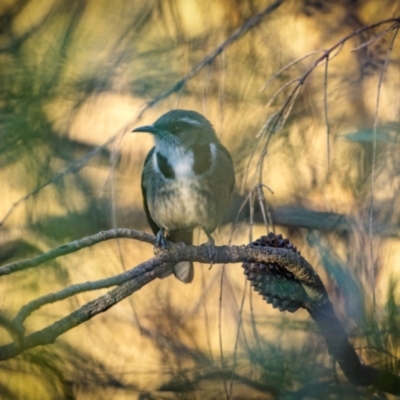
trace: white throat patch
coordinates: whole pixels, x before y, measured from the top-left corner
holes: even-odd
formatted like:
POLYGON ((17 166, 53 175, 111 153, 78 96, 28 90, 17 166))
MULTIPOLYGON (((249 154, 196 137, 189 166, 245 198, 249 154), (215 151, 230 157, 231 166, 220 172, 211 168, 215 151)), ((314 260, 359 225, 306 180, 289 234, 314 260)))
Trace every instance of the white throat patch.
MULTIPOLYGON (((162 145, 156 145, 156 151, 154 152, 152 161, 154 169, 161 172, 157 159, 157 153, 161 154, 167 161, 169 165, 174 171, 175 179, 184 178, 190 178, 196 175, 193 170, 195 161, 193 151, 191 150, 185 150, 180 146, 175 146, 165 145, 165 141, 162 145)), ((209 170, 213 171, 215 167, 218 149, 216 143, 210 143, 209 145, 211 158, 210 163, 209 170)))
POLYGON ((195 175, 193 171, 194 160, 194 156, 192 151, 185 151, 179 146, 156 146, 156 150, 153 155, 153 165, 156 170, 160 170, 157 163, 157 152, 164 156, 173 170, 175 174, 175 179, 192 177, 195 175))
POLYGON ((191 151, 186 152, 183 156, 172 159, 171 165, 175 172, 175 176, 178 178, 182 177, 190 177, 194 175, 193 169, 194 159, 193 152, 191 151))

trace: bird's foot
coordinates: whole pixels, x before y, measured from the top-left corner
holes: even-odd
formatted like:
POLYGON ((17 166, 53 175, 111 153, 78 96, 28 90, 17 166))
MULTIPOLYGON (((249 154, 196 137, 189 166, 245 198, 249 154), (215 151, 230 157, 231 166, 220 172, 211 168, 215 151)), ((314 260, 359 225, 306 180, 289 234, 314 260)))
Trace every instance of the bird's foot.
POLYGON ((215 242, 213 238, 208 232, 204 231, 206 234, 208 239, 206 243, 202 244, 202 246, 207 246, 209 249, 211 258, 210 265, 209 269, 211 269, 214 263, 216 254, 215 249, 215 242))
POLYGON ((162 229, 160 229, 157 234, 156 237, 156 242, 155 249, 160 249, 165 250, 169 248, 169 243, 164 234, 164 230, 162 229))
POLYGON ((206 234, 208 239, 207 242, 203 243, 202 246, 216 247, 215 246, 215 242, 213 238, 209 233, 205 231, 206 234))

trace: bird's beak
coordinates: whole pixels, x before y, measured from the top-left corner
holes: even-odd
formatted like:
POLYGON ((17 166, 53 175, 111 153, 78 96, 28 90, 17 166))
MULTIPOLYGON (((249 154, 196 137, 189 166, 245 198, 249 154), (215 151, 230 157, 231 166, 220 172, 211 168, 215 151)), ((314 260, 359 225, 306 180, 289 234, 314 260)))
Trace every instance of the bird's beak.
POLYGON ((132 132, 148 132, 154 134, 155 134, 159 131, 158 130, 154 125, 149 125, 145 126, 142 126, 134 129, 132 132))

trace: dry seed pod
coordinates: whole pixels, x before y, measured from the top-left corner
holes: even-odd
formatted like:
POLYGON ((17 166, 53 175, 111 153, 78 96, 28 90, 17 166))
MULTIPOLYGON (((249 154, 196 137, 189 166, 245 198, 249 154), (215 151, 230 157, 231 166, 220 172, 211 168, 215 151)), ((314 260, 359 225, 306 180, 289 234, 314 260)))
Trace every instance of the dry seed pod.
MULTIPOLYGON (((248 263, 246 262, 242 264, 244 272, 252 287, 270 304, 281 311, 295 312, 301 307, 303 307, 304 301, 307 296, 300 282, 296 279, 292 273, 276 264, 268 263, 248 263)), ((251 243, 250 246, 259 247, 271 247, 287 249, 300 254, 295 247, 288 239, 284 239, 281 234, 277 235, 271 232, 267 236, 263 236, 251 243)))

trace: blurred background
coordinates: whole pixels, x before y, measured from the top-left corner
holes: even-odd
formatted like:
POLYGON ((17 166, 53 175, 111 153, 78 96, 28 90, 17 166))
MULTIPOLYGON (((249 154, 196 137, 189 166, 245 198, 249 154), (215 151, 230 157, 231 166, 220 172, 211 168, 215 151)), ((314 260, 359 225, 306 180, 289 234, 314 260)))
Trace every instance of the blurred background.
MULTIPOLYGON (((271 230, 290 238, 323 279, 337 313, 364 363, 400 373, 400 292, 399 288, 400 236, 400 41, 389 23, 368 29, 348 40, 332 52, 327 70, 323 61, 307 77, 282 128, 273 135, 262 127, 285 103, 299 77, 304 76, 321 52, 356 30, 400 14, 399 0, 290 0, 277 2, 277 7, 179 85, 180 80, 238 28, 274 2, 270 0, 134 0, 0 0, 0 265, 37 255, 63 243, 118 226, 149 231, 142 208, 140 177, 144 159, 153 144, 149 134, 128 133, 136 126, 150 123, 172 108, 193 109, 207 116, 233 157, 237 183, 230 207, 215 238, 217 244, 246 244, 271 230), (306 54, 310 55, 269 81, 281 68, 306 54), (252 190, 262 182, 265 200, 252 190), (269 106, 269 102, 278 89, 283 88, 269 106)), ((248 287, 240 265, 195 265, 195 283, 186 286, 172 278, 154 281, 118 305, 58 338, 54 345, 36 348, 0 365, 0 399, 249 398, 373 398, 374 394, 348 384, 329 356, 324 342, 306 311, 279 313, 248 287)), ((11 319, 26 302, 69 285, 114 276, 152 257, 152 246, 126 239, 102 243, 32 269, 1 277, 0 312, 11 319)), ((101 290, 76 296, 38 310, 26 322, 26 334, 39 330, 106 292, 101 290)), ((0 330, 1 345, 12 341, 6 331, 0 330)), ((205 242, 199 232, 196 243, 205 242)))

